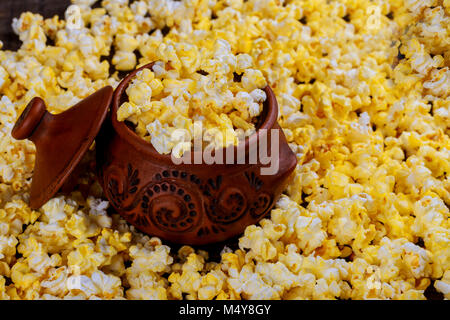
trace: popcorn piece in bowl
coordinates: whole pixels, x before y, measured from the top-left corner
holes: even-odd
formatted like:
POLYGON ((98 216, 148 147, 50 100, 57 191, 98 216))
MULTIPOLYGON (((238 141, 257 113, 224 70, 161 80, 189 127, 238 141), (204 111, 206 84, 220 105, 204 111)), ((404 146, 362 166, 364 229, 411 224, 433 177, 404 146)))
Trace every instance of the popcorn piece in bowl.
POLYGON ((153 70, 145 69, 138 72, 126 90, 128 101, 120 105, 117 113, 118 121, 127 121, 133 124, 138 135, 151 143, 158 152, 165 154, 172 152, 180 156, 186 151, 191 149, 194 136, 194 122, 198 121, 204 135, 213 135, 210 139, 216 149, 237 144, 242 136, 238 130, 244 131, 244 138, 255 131, 255 125, 262 110, 266 95, 263 89, 267 83, 261 71, 252 68, 251 59, 243 59, 233 54, 227 41, 219 39, 214 43, 214 52, 202 52, 198 47, 188 43, 161 43, 156 52, 166 59, 156 62, 153 70), (236 80, 236 72, 242 72, 240 81, 236 80), (185 131, 184 137, 177 135, 180 129, 185 131), (243 60, 238 67, 237 60, 243 60), (184 142, 180 147, 180 139, 184 142))

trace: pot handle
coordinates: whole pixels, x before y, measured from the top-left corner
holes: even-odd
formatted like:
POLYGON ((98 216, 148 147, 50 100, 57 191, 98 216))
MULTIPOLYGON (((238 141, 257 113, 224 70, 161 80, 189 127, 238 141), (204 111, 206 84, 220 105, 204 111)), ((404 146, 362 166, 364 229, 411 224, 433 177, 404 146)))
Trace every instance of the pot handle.
POLYGON ((28 104, 16 122, 11 132, 12 137, 19 140, 29 139, 33 134, 39 126, 42 119, 47 112, 46 107, 44 100, 39 97, 34 97, 28 104))

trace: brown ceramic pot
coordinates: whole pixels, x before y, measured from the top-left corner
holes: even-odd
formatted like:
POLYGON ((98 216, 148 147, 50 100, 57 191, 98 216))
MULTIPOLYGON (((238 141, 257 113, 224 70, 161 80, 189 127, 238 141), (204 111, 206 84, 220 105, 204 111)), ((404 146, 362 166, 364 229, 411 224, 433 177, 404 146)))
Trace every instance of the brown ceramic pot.
MULTIPOLYGON (((267 96, 257 127, 257 131, 237 147, 230 147, 234 153, 231 164, 174 164, 170 155, 159 154, 152 145, 139 137, 126 123, 117 121, 117 109, 127 98, 125 90, 136 73, 144 68, 152 68, 151 63, 127 75, 114 92, 110 86, 104 87, 59 115, 48 114, 43 100, 37 97, 30 102, 17 121, 12 131, 12 136, 17 139, 28 139, 34 142, 37 150, 34 172, 30 192, 30 207, 37 209, 47 202, 59 190, 72 188, 75 174, 82 158, 95 138, 98 176, 105 195, 112 205, 126 220, 145 233, 173 242, 185 244, 205 244, 222 241, 241 234, 248 225, 256 223, 268 213, 278 198, 296 164, 296 157, 290 149, 277 122, 278 108, 274 94, 269 87, 264 88, 267 96), (272 161, 278 161, 278 170, 272 175, 261 175, 261 168, 270 167, 270 163, 262 164, 259 157, 253 163, 250 149, 265 139, 267 143, 267 150, 271 150, 273 137, 273 145, 278 145, 278 155, 272 155, 272 161), (244 155, 238 163, 238 154, 244 155)), ((202 159, 202 151, 194 151, 191 155, 191 160, 202 159)), ((222 149, 222 163, 228 163, 226 156, 229 150, 222 149)))
MULTIPOLYGON (((105 194, 113 207, 130 223, 143 232, 177 243, 190 244, 204 244, 222 241, 242 233, 248 225, 256 223, 269 212, 285 187, 288 178, 296 164, 296 157, 290 149, 280 128, 277 123, 278 108, 275 96, 269 87, 264 88, 267 96, 258 126, 258 131, 234 149, 234 156, 238 154, 238 148, 246 148, 246 163, 249 163, 249 146, 256 144, 263 136, 263 129, 267 129, 267 146, 270 151, 272 129, 279 132, 279 168, 275 175, 261 175, 260 169, 265 166, 258 160, 256 164, 174 164, 170 155, 159 154, 152 145, 139 137, 126 123, 117 121, 117 109, 127 98, 125 90, 137 72, 145 68, 152 68, 152 63, 132 72, 120 84, 114 92, 110 116, 110 121, 106 121, 97 139, 97 160, 99 179, 105 194)), ((192 159, 196 158, 193 152, 192 159)))

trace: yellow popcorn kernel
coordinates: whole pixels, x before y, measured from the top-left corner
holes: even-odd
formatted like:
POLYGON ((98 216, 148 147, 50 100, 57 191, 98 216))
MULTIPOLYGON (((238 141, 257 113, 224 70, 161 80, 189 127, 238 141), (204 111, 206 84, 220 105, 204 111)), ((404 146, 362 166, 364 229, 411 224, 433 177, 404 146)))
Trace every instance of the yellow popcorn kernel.
POLYGON ((123 51, 116 51, 116 52, 112 60, 112 63, 118 71, 127 71, 131 70, 135 67, 137 62, 136 60, 136 56, 133 52, 123 51))
POLYGON ((323 243, 322 246, 316 249, 315 252, 316 255, 319 255, 325 259, 334 259, 340 256, 341 256, 341 252, 336 244, 336 240, 334 239, 328 240, 330 239, 326 239, 323 243))
POLYGON ((163 90, 164 88, 162 82, 158 79, 154 79, 150 81, 149 85, 151 89, 152 95, 152 97, 155 96, 159 95, 163 90))
MULTIPOLYGON (((446 298, 447 300, 450 295, 450 273, 448 269, 444 274, 441 280, 435 281, 434 285, 435 287, 438 291, 443 293, 445 298, 446 298)), ((429 279, 425 279, 423 280, 427 280, 429 279)), ((417 288, 420 289, 422 288, 417 288)))
POLYGON ((100 62, 94 58, 90 58, 92 59, 87 59, 85 62, 85 69, 89 74, 92 78, 94 80, 104 79, 108 78, 109 72, 109 63, 108 61, 104 61, 100 62))
POLYGON ((68 233, 77 238, 82 238, 96 236, 101 232, 101 228, 95 224, 90 223, 89 218, 80 212, 76 214, 73 214, 67 222, 65 226, 68 233))
POLYGON ((201 275, 197 272, 190 271, 184 270, 181 275, 179 274, 172 274, 169 277, 169 282, 174 284, 180 288, 181 292, 187 293, 191 295, 191 297, 195 299, 198 295, 196 293, 200 287, 201 281, 201 275))
POLYGON ((144 82, 134 82, 126 89, 126 93, 127 93, 129 98, 129 102, 141 108, 149 104, 152 94, 152 90, 150 86, 144 82))
POLYGON ((164 245, 156 245, 154 249, 143 248, 141 245, 135 246, 134 245, 129 248, 131 258, 134 258, 132 268, 136 271, 148 270, 154 272, 162 272, 167 270, 168 266, 173 262, 173 258, 169 254, 170 248, 164 245))
POLYGON ((203 110, 206 117, 213 123, 217 125, 220 125, 222 121, 220 117, 217 113, 213 111, 213 107, 209 105, 206 105, 203 110))
POLYGON ((269 220, 265 219, 264 219, 260 221, 260 225, 262 226, 265 236, 269 239, 273 241, 273 240, 277 240, 281 238, 284 234, 286 227, 284 224, 273 224, 273 222, 269 220))
POLYGON ((68 266, 77 270, 81 273, 88 273, 96 269, 105 261, 105 257, 100 253, 95 252, 94 244, 90 243, 84 243, 79 245, 72 251, 67 255, 67 260, 68 266))
POLYGON ((172 273, 169 277, 169 282, 173 283, 172 284, 168 289, 167 291, 169 294, 173 299, 182 300, 183 296, 183 291, 182 293, 181 287, 177 282, 177 281, 179 278, 179 274, 177 273, 172 273))
POLYGON ((276 257, 277 253, 276 249, 273 245, 268 239, 264 237, 262 229, 253 225, 247 227, 243 238, 239 239, 239 244, 240 248, 249 248, 255 258, 264 261, 270 260, 276 257))
POLYGON ((84 64, 77 51, 71 51, 66 57, 62 66, 64 71, 74 71, 77 65, 78 66, 83 66, 84 64))
POLYGON ((155 75, 153 71, 147 68, 143 69, 136 74, 136 78, 135 79, 148 83, 155 78, 155 75))
POLYGON ((137 114, 135 113, 140 114, 140 110, 136 108, 137 107, 133 104, 129 102, 126 102, 122 104, 117 111, 117 117, 118 121, 123 121, 129 118, 131 116, 129 115, 137 114))
POLYGON ((132 52, 136 50, 139 44, 139 41, 134 37, 128 34, 118 34, 115 38, 115 44, 118 50, 119 51, 132 52))
POLYGON ((246 69, 242 77, 242 84, 245 90, 250 91, 255 90, 253 89, 263 88, 267 83, 261 71, 253 69, 246 69))
POLYGON ((203 269, 204 262, 204 258, 201 256, 194 253, 192 253, 188 255, 186 261, 183 265, 182 269, 184 270, 182 271, 199 271, 203 269))
POLYGON ((240 117, 237 112, 232 112, 229 116, 232 122, 234 127, 243 129, 244 130, 251 130, 255 128, 255 126, 254 125, 249 123, 240 117))
POLYGON ((182 64, 185 69, 186 69, 187 73, 194 73, 200 66, 200 62, 199 51, 197 47, 196 46, 185 43, 181 43, 176 45, 176 47, 177 53, 182 64))
POLYGON ((200 286, 198 293, 198 298, 201 300, 210 300, 214 298, 221 290, 224 284, 223 280, 224 276, 221 272, 215 272, 213 271, 203 276, 201 281, 200 286))
POLYGON ((275 287, 275 286, 279 286, 285 290, 288 290, 299 285, 300 283, 297 276, 290 272, 284 264, 280 262, 272 263, 263 262, 258 264, 255 268, 255 272, 259 274, 265 282, 270 284, 275 287))
POLYGON ((10 269, 9 265, 5 262, 4 261, 0 262, 0 275, 3 276, 10 277, 10 269))
POLYGON ((253 65, 253 60, 251 56, 247 54, 238 54, 236 58, 237 58, 237 61, 236 72, 239 74, 243 73, 245 70, 251 68, 253 65))
POLYGON ((325 232, 321 229, 322 225, 321 220, 316 217, 307 217, 299 216, 295 223, 295 231, 298 239, 297 242, 297 246, 301 248, 305 253, 309 253, 315 249, 321 246, 326 236, 325 232))
POLYGON ((118 254, 119 255, 112 256, 109 265, 107 265, 102 268, 105 273, 114 275, 120 277, 124 275, 126 271, 124 260, 122 255, 118 254))
POLYGON ((331 171, 326 175, 325 185, 336 198, 344 197, 345 196, 344 191, 346 186, 348 186, 350 179, 349 177, 345 175, 335 171, 331 171))
POLYGON ((5 85, 9 78, 9 75, 5 69, 1 66, 0 67, 0 90, 5 85))
MULTIPOLYGON (((6 284, 6 279, 2 276, 0 276, 0 299, 3 300, 10 300, 10 296, 7 294, 6 289, 5 282, 6 284)), ((0 48, 1 50, 1 45, 0 48)))
POLYGON ((33 285, 33 283, 39 279, 39 275, 35 273, 31 272, 30 268, 23 262, 16 262, 11 269, 11 279, 17 288, 24 290, 28 288, 33 285))
POLYGON ((101 239, 105 239, 108 244, 113 247, 119 252, 128 249, 127 245, 131 240, 132 236, 130 232, 126 232, 122 234, 120 234, 117 230, 113 232, 109 229, 103 229, 101 233, 101 238, 100 236, 97 240, 97 244, 101 239))
POLYGON ((181 70, 182 64, 178 57, 175 49, 173 45, 171 44, 168 45, 164 43, 161 43, 158 48, 157 54, 158 58, 159 59, 163 61, 168 63, 169 66, 179 72, 181 70))
POLYGON ((151 109, 150 109, 154 114, 158 115, 163 109, 164 111, 165 106, 164 102, 160 101, 151 101, 151 109))

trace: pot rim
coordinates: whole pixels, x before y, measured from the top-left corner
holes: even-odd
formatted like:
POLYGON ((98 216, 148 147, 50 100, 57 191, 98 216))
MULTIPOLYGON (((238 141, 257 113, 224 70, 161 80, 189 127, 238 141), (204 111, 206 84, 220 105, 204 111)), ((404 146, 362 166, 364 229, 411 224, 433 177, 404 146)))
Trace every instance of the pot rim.
MULTIPOLYGON (((123 96, 128 85, 138 72, 146 68, 151 69, 156 62, 152 62, 138 68, 126 76, 120 83, 114 92, 113 98, 113 102, 111 110, 111 121, 116 132, 129 143, 135 147, 138 150, 160 161, 172 163, 171 153, 167 154, 160 154, 151 143, 144 140, 133 130, 126 125, 124 121, 117 121, 117 112, 121 99, 123 96)), ((244 144, 240 144, 237 146, 232 146, 234 149, 234 156, 237 157, 238 149, 245 148, 245 154, 248 154, 250 145, 256 143, 263 134, 261 129, 265 129, 268 131, 273 128, 276 123, 278 116, 278 105, 275 95, 268 84, 264 89, 267 97, 265 102, 263 104, 263 109, 261 113, 264 117, 262 122, 257 129, 256 132, 246 138, 244 144)), ((202 156, 202 151, 193 151, 191 154, 191 158, 202 156)), ((225 156, 225 149, 230 148, 231 146, 222 148, 223 154, 225 156)))

